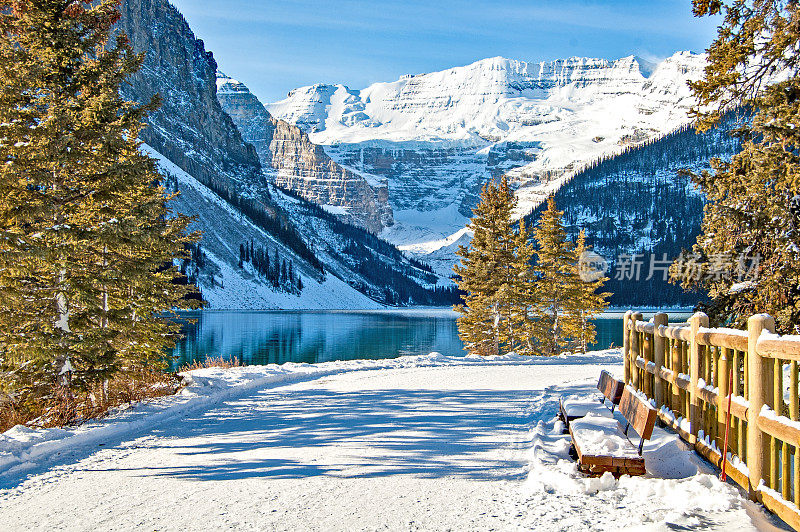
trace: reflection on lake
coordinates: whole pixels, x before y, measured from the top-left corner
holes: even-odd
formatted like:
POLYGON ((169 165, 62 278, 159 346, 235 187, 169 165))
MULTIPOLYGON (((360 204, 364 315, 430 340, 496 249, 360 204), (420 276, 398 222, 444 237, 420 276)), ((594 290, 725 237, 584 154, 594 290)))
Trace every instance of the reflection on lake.
MULTIPOLYGON (((238 357, 244 364, 253 365, 292 362, 312 363, 337 360, 391 358, 406 355, 426 354, 433 351, 455 356, 464 355, 463 346, 458 336, 455 320, 456 314, 448 310, 391 310, 381 311, 209 311, 187 314, 197 322, 183 326, 185 336, 174 349, 173 368, 209 357, 238 357)), ((622 345, 621 313, 609 313, 596 320, 597 342, 592 348, 598 349, 622 345)), ((670 314, 670 322, 685 319, 689 314, 670 314)))
POLYGON ((392 358, 405 355, 424 354, 435 351, 451 355, 463 355, 462 345, 457 333, 454 312, 443 310, 411 310, 407 311, 310 311, 300 312, 214 311, 191 314, 197 323, 185 325, 185 338, 177 345, 173 353, 177 358, 174 367, 211 356, 238 357, 244 364, 253 365, 292 362, 312 363, 336 360, 392 358))

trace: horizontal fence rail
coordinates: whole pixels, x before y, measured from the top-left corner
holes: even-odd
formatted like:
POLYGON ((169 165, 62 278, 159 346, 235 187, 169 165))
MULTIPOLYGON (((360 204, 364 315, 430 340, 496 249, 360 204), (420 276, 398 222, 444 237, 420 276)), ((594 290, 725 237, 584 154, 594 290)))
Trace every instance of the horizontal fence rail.
POLYGON ((779 336, 774 333, 774 319, 767 315, 751 316, 746 331, 722 328, 709 328, 709 319, 704 313, 695 313, 688 323, 669 324, 667 314, 659 313, 646 322, 641 313, 628 311, 623 318, 623 346, 625 381, 647 396, 658 410, 660 419, 709 460, 721 467, 725 459, 727 475, 749 492, 751 498, 761 502, 796 530, 800 530, 800 398, 798 394, 798 363, 800 359, 800 336, 779 336), (725 433, 729 409, 730 415, 727 445, 725 449, 725 433))

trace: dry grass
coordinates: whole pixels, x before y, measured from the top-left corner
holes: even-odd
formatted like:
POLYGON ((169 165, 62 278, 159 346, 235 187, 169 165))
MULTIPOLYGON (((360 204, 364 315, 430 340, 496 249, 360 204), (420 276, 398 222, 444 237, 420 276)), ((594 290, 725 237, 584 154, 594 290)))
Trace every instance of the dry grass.
POLYGON ((220 368, 225 369, 242 366, 240 359, 238 357, 234 357, 227 359, 220 357, 212 357, 201 361, 196 361, 190 364, 187 364, 180 367, 179 372, 182 372, 201 369, 214 368, 220 368))
POLYGON ((58 390, 54 398, 34 405, 22 405, 5 396, 0 396, 0 433, 19 424, 24 424, 36 427, 61 427, 69 425, 78 425, 87 421, 104 417, 111 408, 134 402, 171 395, 180 389, 181 378, 176 375, 155 370, 124 373, 109 381, 105 390, 99 385, 90 391, 73 393, 65 387, 58 390))
POLYGON ((32 418, 19 408, 15 403, 5 396, 0 396, 0 433, 1 433, 16 425, 26 423, 32 419, 32 418))

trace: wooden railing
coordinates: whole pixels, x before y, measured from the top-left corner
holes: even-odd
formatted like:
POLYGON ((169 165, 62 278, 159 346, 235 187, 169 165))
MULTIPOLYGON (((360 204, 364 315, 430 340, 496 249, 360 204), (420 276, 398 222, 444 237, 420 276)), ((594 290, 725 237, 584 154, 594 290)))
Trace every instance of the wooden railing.
POLYGON ((623 319, 624 341, 623 345, 625 381, 647 395, 658 409, 661 420, 676 431, 701 454, 721 468, 724 453, 727 475, 748 491, 752 499, 760 501, 795 529, 800 530, 800 397, 798 393, 798 362, 800 358, 800 336, 778 336, 774 334, 774 319, 767 315, 756 315, 749 318, 747 331, 708 328, 708 317, 702 313, 695 313, 687 323, 669 325, 667 314, 658 313, 649 321, 643 321, 642 314, 628 311, 623 319), (728 446, 723 454, 729 392, 731 401, 728 446))

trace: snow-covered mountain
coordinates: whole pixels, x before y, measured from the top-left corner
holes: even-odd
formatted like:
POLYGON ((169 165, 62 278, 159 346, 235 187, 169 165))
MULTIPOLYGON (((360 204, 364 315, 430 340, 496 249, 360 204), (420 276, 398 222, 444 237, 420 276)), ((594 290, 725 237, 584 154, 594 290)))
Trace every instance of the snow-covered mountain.
POLYGON ((311 142, 307 134, 297 127, 284 121, 273 118, 260 102, 243 83, 217 71, 217 98, 225 111, 233 120, 246 142, 254 146, 263 167, 272 182, 282 188, 289 190, 338 214, 343 219, 377 233, 393 225, 392 212, 388 202, 388 192, 385 180, 351 171, 332 161, 323 148, 311 142))
MULTIPOLYGON (((168 0, 125 0, 121 5, 121 19, 115 30, 125 32, 135 49, 145 54, 141 70, 127 79, 121 90, 127 99, 148 103, 154 94, 160 94, 163 105, 147 117, 148 126, 140 133, 147 151, 160 162, 168 189, 181 192, 171 208, 196 218, 191 228, 203 232, 199 250, 192 250, 200 259, 181 265, 196 279, 211 308, 273 309, 278 308, 376 308, 383 303, 428 305, 447 302, 435 300, 445 292, 433 290, 439 279, 422 264, 413 264, 398 250, 362 228, 346 224, 314 204, 275 189, 270 171, 265 172, 255 148, 245 140, 233 119, 223 109, 217 97, 217 63, 202 41, 197 39, 184 18, 168 0), (264 259, 257 268, 252 260, 242 260, 240 246, 250 243, 258 252, 274 258, 270 272, 263 271, 264 259), (278 274, 278 258, 283 269, 294 275, 278 274), (302 290, 297 283, 298 274, 302 279, 302 290)), ((298 128, 284 124, 299 135, 282 137, 291 145, 284 146, 284 152, 311 153, 316 149, 298 128)))
POLYGON ((395 82, 377 83, 358 91, 342 85, 316 85, 292 90, 286 99, 267 106, 271 114, 300 127, 338 163, 362 172, 387 178, 396 225, 382 233, 385 238, 416 254, 425 255, 451 245, 465 225, 483 182, 507 173, 517 188, 521 214, 527 212, 587 163, 665 134, 688 122, 687 112, 693 102, 686 81, 701 77, 705 62, 704 55, 680 52, 654 65, 631 56, 614 61, 580 58, 534 63, 496 57, 439 72, 403 77, 395 82))
POLYGON ((374 309, 384 307, 333 275, 324 275, 287 246, 281 239, 254 222, 222 198, 167 158, 147 145, 144 150, 158 161, 160 170, 180 193, 172 206, 175 210, 197 217, 190 228, 202 231, 201 247, 208 262, 196 281, 211 309, 374 309), (296 275, 302 277, 303 291, 299 294, 277 289, 249 266, 241 267, 237 264, 239 243, 252 241, 272 252, 278 250, 282 257, 291 261, 296 275))
MULTIPOLYGON (((732 113, 723 117, 717 128, 698 134, 690 124, 653 142, 627 150, 622 154, 604 160, 580 172, 555 193, 554 198, 563 218, 567 234, 574 241, 582 230, 585 234, 586 244, 608 261, 609 280, 603 288, 611 293, 610 304, 615 307, 642 306, 667 306, 694 307, 704 296, 699 292, 687 292, 665 278, 663 267, 685 250, 691 248, 699 234, 706 200, 702 192, 682 170, 687 169, 695 173, 710 169, 709 161, 714 158, 728 160, 741 149, 740 139, 730 134, 746 117, 732 113), (619 268, 626 259, 637 260, 641 263, 641 276, 619 276, 619 268)), ((539 220, 546 206, 541 205, 525 220, 530 227, 539 220)))

